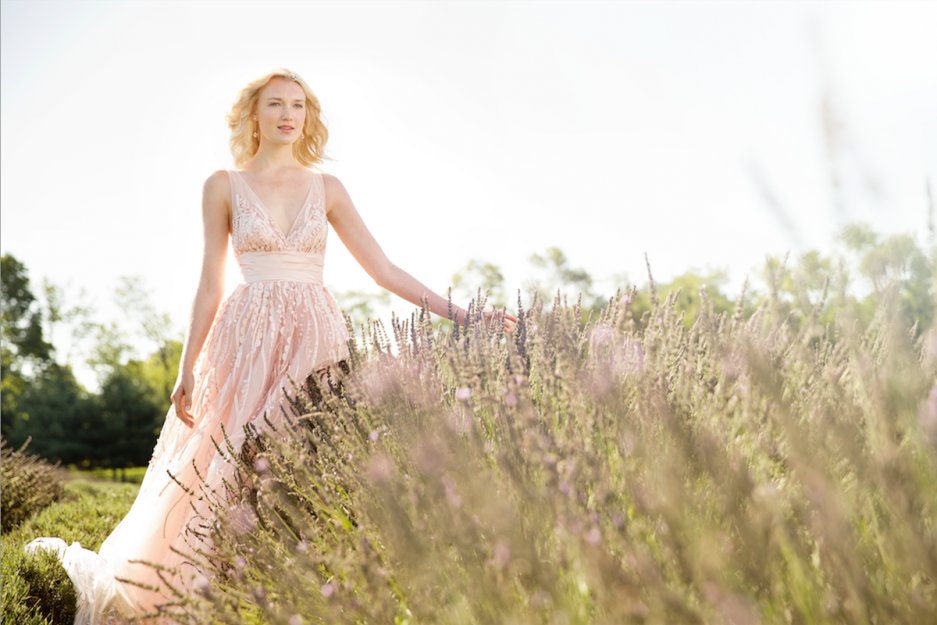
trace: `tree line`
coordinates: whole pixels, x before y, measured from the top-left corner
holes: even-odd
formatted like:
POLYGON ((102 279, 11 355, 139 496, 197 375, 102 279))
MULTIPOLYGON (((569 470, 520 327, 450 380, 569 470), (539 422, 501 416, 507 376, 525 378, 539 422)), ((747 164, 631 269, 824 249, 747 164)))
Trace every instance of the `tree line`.
MULTIPOLYGON (((937 304, 937 249, 932 226, 926 242, 909 233, 882 236, 865 223, 854 223, 842 229, 836 239, 833 253, 827 255, 813 249, 796 257, 768 255, 762 269, 736 294, 727 293, 729 277, 725 270, 689 270, 667 282, 655 284, 648 265, 648 280, 640 289, 624 274, 613 274, 605 278, 602 286, 586 269, 574 267, 561 249, 554 247, 529 258, 535 276, 524 283, 523 290, 527 302, 535 295, 549 306, 559 291, 564 297, 580 298, 583 317, 597 314, 614 296, 632 298, 632 313, 636 324, 652 309, 651 298, 661 298, 671 292, 676 293, 675 308, 683 313, 683 326, 692 327, 704 306, 718 314, 732 312, 740 302, 747 317, 770 298, 788 312, 797 327, 813 314, 824 323, 830 323, 838 315, 847 315, 865 328, 884 303, 892 303, 891 313, 901 316, 918 337, 932 325, 937 304)), ((517 300, 506 290, 504 277, 497 265, 472 259, 463 269, 452 276, 453 292, 461 300, 475 297, 479 289, 488 295, 488 302, 497 308, 515 309, 517 300)))
POLYGON ((42 298, 37 297, 24 264, 8 253, 0 259, 2 284, 2 348, 2 378, 0 384, 2 437, 17 448, 30 438, 30 451, 43 457, 84 468, 108 468, 116 473, 147 463, 166 414, 183 344, 174 334, 169 317, 155 312, 139 279, 124 278, 114 297, 124 314, 157 349, 145 357, 136 357, 130 337, 116 324, 95 323, 92 309, 79 297, 77 302, 66 303, 66 290, 47 281, 41 287, 42 298), (72 362, 79 356, 98 374, 99 390, 91 392, 75 378, 72 362), (62 330, 69 330, 68 341, 60 335, 62 330))
MULTIPOLYGON (((154 349, 144 356, 134 352, 128 335, 119 325, 95 322, 92 308, 48 281, 41 284, 41 299, 33 290, 26 267, 12 255, 2 256, 2 436, 15 448, 32 436, 31 451, 46 458, 86 468, 109 468, 116 472, 147 463, 166 415, 182 349, 181 337, 167 316, 155 311, 139 278, 123 278, 114 296, 120 310, 154 349), (76 380, 71 364, 79 356, 98 374, 99 389, 92 393, 76 380), (63 341, 61 329, 70 333, 63 341)), ((913 234, 882 236, 863 223, 845 227, 837 240, 837 251, 829 256, 813 250, 794 258, 768 256, 762 272, 737 295, 727 294, 728 274, 723 270, 689 271, 665 283, 655 284, 652 275, 640 289, 621 273, 598 280, 583 268, 576 268, 558 247, 529 257, 533 277, 522 285, 523 306, 536 296, 549 306, 558 294, 580 304, 583 318, 598 312, 614 298, 631 298, 635 324, 644 324, 653 299, 676 291, 675 306, 689 329, 705 306, 715 314, 730 314, 740 305, 746 317, 767 300, 786 309, 795 326, 814 315, 824 324, 843 314, 865 328, 877 313, 899 314, 918 337, 934 323, 937 254, 932 233, 926 245, 913 234)), ((474 258, 451 277, 453 300, 466 301, 482 294, 493 307, 516 311, 518 292, 509 292, 500 266, 474 258)), ((357 291, 335 291, 336 298, 356 326, 377 317, 381 307, 389 305, 389 295, 357 291)))

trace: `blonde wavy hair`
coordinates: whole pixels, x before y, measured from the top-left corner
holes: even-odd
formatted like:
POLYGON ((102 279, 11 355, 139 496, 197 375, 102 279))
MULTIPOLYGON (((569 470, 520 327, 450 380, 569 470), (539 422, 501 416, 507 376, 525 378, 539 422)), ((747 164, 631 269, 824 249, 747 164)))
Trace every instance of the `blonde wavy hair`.
POLYGON ((301 138, 293 144, 293 156, 306 167, 316 166, 327 158, 323 152, 328 138, 328 132, 322 119, 319 101, 309 86, 300 75, 285 68, 278 68, 248 83, 239 93, 226 117, 231 133, 229 143, 235 164, 239 166, 254 156, 260 146, 260 137, 253 136, 257 126, 252 118, 261 90, 272 79, 278 77, 298 83, 305 93, 305 103, 306 117, 301 138))

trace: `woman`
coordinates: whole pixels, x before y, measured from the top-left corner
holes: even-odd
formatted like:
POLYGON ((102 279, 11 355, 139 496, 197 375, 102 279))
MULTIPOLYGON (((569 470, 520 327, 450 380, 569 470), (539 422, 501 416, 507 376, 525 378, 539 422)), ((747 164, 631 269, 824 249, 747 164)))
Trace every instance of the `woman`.
MULTIPOLYGON (((175 586, 190 587, 194 572, 186 561, 196 546, 197 521, 209 515, 203 502, 189 494, 200 490, 202 475, 206 486, 220 491, 234 469, 217 454, 214 443, 226 433, 237 450, 244 442, 243 426, 252 423, 263 429, 265 416, 275 424, 283 420, 284 387, 347 356, 347 334, 340 310, 321 282, 328 222, 358 262, 379 285, 419 306, 425 298, 432 313, 448 315, 448 302, 389 261, 365 225, 339 179, 307 169, 321 162, 327 137, 317 98, 302 78, 288 70, 274 70, 244 87, 227 117, 231 133, 231 148, 237 169, 216 172, 207 179, 203 192, 204 251, 200 281, 193 305, 171 407, 135 504, 96 554, 58 539, 36 539, 28 548, 55 548, 79 593, 78 623, 99 623, 108 615, 130 615, 153 611, 172 597, 151 563, 182 573, 163 576, 175 586), (223 305, 224 271, 229 234, 244 280, 223 305)), ((455 306, 455 314, 460 320, 466 311, 455 306)))

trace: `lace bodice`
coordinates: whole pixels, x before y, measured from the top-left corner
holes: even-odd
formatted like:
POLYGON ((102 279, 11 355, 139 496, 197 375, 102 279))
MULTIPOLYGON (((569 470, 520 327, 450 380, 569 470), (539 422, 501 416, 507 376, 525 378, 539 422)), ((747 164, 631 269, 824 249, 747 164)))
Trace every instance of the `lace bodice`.
POLYGON ((235 255, 245 252, 268 251, 288 251, 318 253, 325 254, 327 234, 324 185, 322 173, 313 173, 312 183, 303 206, 290 232, 285 234, 258 197, 237 170, 228 170, 231 183, 232 203, 232 242, 235 255))

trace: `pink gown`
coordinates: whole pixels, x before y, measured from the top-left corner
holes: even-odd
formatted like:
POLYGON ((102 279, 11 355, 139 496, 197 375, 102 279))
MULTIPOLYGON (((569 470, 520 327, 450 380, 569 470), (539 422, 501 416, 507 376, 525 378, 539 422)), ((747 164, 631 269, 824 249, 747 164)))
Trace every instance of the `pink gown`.
POLYGON ((162 586, 152 567, 129 562, 141 560, 184 571, 174 582, 189 587, 196 572, 170 546, 184 553, 191 553, 185 529, 195 516, 191 498, 170 478, 169 473, 197 492, 200 486, 192 461, 209 486, 223 491, 222 479, 232 479, 233 467, 217 455, 212 438, 224 445, 222 427, 237 450, 244 441, 243 425, 251 423, 265 430, 264 415, 276 425, 284 420, 281 406, 289 410, 283 389, 292 389, 290 379, 301 383, 312 372, 347 356, 347 333, 340 309, 321 283, 327 231, 323 177, 311 172, 309 193, 291 231, 285 234, 237 170, 229 170, 233 219, 231 243, 245 280, 220 307, 194 369, 195 387, 191 404, 196 426, 188 429, 170 409, 133 507, 95 554, 75 543, 68 547, 61 539, 42 538, 32 542, 26 549, 47 548, 56 550, 79 594, 76 625, 97 625, 112 616, 139 614, 167 600, 167 594, 150 592, 117 581, 117 577, 162 586))

